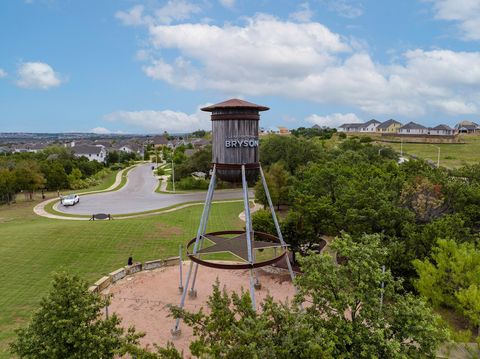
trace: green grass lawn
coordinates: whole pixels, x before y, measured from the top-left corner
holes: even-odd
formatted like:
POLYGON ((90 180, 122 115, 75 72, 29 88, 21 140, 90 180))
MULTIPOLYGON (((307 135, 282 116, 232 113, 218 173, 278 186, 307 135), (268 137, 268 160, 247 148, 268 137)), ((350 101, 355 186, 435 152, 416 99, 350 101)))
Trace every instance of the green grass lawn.
MULTIPOLYGON (((407 155, 415 155, 421 158, 430 160, 437 163, 438 150, 436 146, 440 147, 440 165, 446 167, 453 168, 462 166, 468 164, 478 163, 480 160, 480 136, 469 135, 465 135, 461 138, 467 143, 455 144, 428 144, 406 143, 403 144, 403 153, 407 155)), ((400 152, 401 143, 388 143, 382 142, 382 144, 392 146, 396 151, 400 152)))
MULTIPOLYGON (((474 164, 480 162, 480 135, 471 135, 461 134, 460 141, 465 143, 451 144, 405 143, 403 143, 403 155, 415 155, 420 158, 433 161, 436 165, 437 162, 438 150, 436 146, 440 147, 440 166, 451 168, 460 167, 469 164, 474 164)), ((388 141, 399 141, 397 142, 386 142, 383 136, 376 134, 365 133, 363 134, 352 134, 348 137, 354 136, 361 137, 370 137, 378 144, 384 146, 390 146, 400 153, 401 145, 399 138, 389 138, 388 141)), ((326 147, 331 148, 337 146, 341 141, 337 136, 332 136, 332 139, 325 141, 326 147)), ((404 141, 408 141, 405 137, 404 141)))
MULTIPOLYGON (((8 344, 13 338, 13 329, 27 322, 32 312, 38 305, 40 298, 47 293, 52 273, 63 270, 75 273, 93 283, 102 276, 126 264, 127 259, 131 254, 136 261, 143 261, 177 255, 179 244, 184 244, 195 236, 203 206, 194 206, 166 214, 126 220, 100 221, 72 221, 54 220, 36 216, 31 210, 36 203, 29 202, 0 207, 0 257, 2 261, 2 270, 0 274, 1 289, 0 302, 0 358, 10 357, 7 351, 8 344)), ((237 218, 243 206, 241 202, 213 205, 208 230, 242 229, 242 222, 237 218)))

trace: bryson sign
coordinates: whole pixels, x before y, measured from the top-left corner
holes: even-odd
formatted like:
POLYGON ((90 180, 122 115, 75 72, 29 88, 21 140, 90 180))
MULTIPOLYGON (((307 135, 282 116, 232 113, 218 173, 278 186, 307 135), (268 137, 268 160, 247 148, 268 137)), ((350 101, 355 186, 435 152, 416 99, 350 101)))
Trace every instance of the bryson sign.
POLYGON ((260 141, 256 138, 228 138, 226 139, 225 140, 225 147, 228 148, 251 148, 258 147, 260 141))

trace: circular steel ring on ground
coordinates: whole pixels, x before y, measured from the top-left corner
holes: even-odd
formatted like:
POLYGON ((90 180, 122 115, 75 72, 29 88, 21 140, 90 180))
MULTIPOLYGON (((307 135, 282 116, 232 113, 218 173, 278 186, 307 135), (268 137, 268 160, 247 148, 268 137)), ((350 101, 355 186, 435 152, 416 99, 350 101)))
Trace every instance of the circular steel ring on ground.
MULTIPOLYGON (((257 268, 264 267, 270 265, 279 261, 286 255, 287 251, 285 247, 282 247, 279 238, 275 236, 266 233, 253 231, 254 237, 268 241, 274 243, 278 243, 281 250, 281 254, 271 259, 263 261, 252 263, 254 264, 246 263, 234 263, 230 264, 222 263, 218 263, 200 259, 197 254, 195 255, 189 252, 191 245, 195 243, 196 239, 195 237, 187 243, 186 249, 186 253, 189 258, 194 262, 200 265, 213 268, 220 269, 228 269, 235 270, 257 268)), ((229 230, 227 231, 221 231, 206 233, 205 236, 211 235, 214 236, 232 234, 242 234, 246 232, 238 230, 229 230)), ((227 252, 228 248, 224 251, 227 252)))

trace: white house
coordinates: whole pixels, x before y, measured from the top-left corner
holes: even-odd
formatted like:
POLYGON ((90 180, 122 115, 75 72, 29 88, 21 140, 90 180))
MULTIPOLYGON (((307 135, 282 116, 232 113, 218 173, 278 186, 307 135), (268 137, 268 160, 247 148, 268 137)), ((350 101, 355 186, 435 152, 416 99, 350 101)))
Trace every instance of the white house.
POLYGON ((455 130, 451 128, 447 125, 442 124, 429 129, 429 134, 432 135, 436 135, 451 136, 455 134, 455 130))
POLYGON ((90 145, 79 145, 74 147, 73 145, 72 150, 75 157, 85 157, 91 161, 95 160, 102 163, 106 162, 107 151, 103 145, 98 145, 94 146, 90 145))
POLYGON ((361 124, 359 128, 359 132, 376 132, 377 127, 380 125, 380 122, 374 119, 372 119, 365 123, 361 124))
POLYGON ((134 143, 125 143, 127 144, 122 144, 117 147, 115 147, 115 150, 126 153, 134 153, 142 157, 143 157, 144 153, 144 149, 143 145, 141 145, 134 143))
POLYGON ((428 135, 429 131, 429 129, 424 126, 421 125, 413 122, 410 122, 405 125, 399 128, 398 130, 398 134, 407 135, 428 135))
POLYGON ((376 120, 373 119, 365 123, 355 123, 345 124, 341 125, 338 129, 339 132, 376 132, 377 127, 380 125, 380 122, 376 120))
POLYGON ((480 125, 471 121, 462 121, 457 124, 456 123, 455 129, 460 133, 472 133, 479 132, 480 130, 480 125))
POLYGON ((339 125, 338 131, 341 132, 360 132, 360 126, 364 125, 360 123, 351 123, 349 124, 344 124, 340 126, 339 125))

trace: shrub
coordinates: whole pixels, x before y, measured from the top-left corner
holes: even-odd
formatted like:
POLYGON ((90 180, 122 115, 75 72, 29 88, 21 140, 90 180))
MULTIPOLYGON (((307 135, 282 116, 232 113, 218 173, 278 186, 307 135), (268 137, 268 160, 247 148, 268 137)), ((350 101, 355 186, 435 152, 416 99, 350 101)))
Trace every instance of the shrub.
POLYGON ((177 182, 176 183, 177 188, 185 190, 200 189, 208 189, 209 183, 209 181, 201 179, 195 179, 192 177, 186 177, 177 182))

